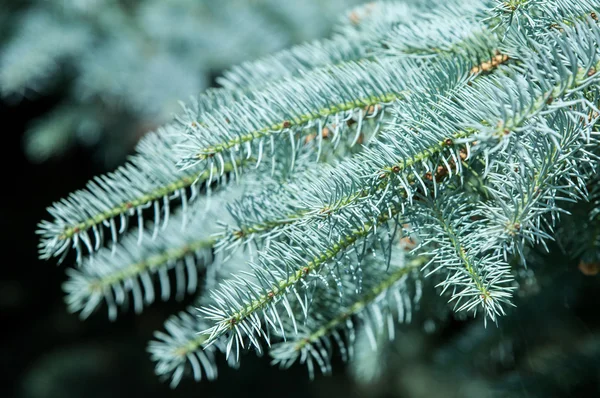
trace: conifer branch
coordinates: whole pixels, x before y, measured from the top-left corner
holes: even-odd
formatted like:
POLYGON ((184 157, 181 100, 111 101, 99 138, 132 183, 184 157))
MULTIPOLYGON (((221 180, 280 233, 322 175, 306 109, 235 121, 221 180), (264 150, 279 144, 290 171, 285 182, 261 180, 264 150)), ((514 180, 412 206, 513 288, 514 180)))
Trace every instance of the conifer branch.
MULTIPOLYGON (((130 217, 136 217, 140 243, 144 234, 143 210, 153 206, 154 222, 155 227, 165 228, 169 219, 171 203, 174 199, 179 199, 184 208, 199 195, 202 184, 212 182, 214 178, 243 165, 244 160, 239 160, 235 166, 231 163, 226 164, 219 170, 213 167, 209 170, 183 172, 176 168, 171 149, 177 138, 171 131, 164 130, 156 134, 146 137, 139 147, 140 154, 133 158, 129 164, 120 168, 115 172, 96 179, 88 183, 87 189, 75 192, 68 198, 54 204, 48 211, 54 218, 54 222, 44 221, 40 223, 37 233, 42 236, 39 246, 40 257, 46 259, 60 256, 61 263, 71 246, 77 250, 77 262, 81 263, 84 246, 90 254, 102 248, 105 234, 109 234, 114 247, 120 235, 126 232, 130 217)), ((154 237, 159 230, 155 229, 154 237)))
POLYGON ((435 264, 435 268, 426 275, 428 276, 443 269, 446 274, 445 279, 436 286, 442 286, 442 295, 447 289, 451 291, 450 302, 455 301, 455 311, 475 312, 480 306, 485 315, 484 321, 490 320, 497 322, 497 316, 506 314, 502 306, 511 304, 512 292, 515 288, 510 284, 513 280, 509 266, 501 261, 498 255, 487 255, 483 247, 478 223, 470 221, 471 213, 460 196, 439 198, 435 202, 429 198, 423 198, 419 202, 424 211, 416 210, 419 214, 415 218, 419 224, 413 222, 422 242, 417 250, 422 247, 424 254, 431 257, 429 264, 435 264))
POLYGON ((348 128, 345 122, 352 118, 356 120, 356 125, 359 129, 364 119, 383 115, 384 107, 405 95, 405 79, 416 78, 414 66, 406 63, 387 63, 363 61, 359 63, 350 63, 327 70, 315 70, 300 78, 288 79, 270 86, 262 92, 254 92, 252 97, 235 103, 232 107, 219 109, 218 113, 203 116, 201 125, 197 124, 188 130, 188 142, 181 145, 181 166, 190 167, 208 160, 208 168, 217 160, 220 165, 227 159, 257 154, 256 163, 262 162, 264 146, 270 147, 271 157, 281 137, 287 138, 292 149, 295 145, 296 134, 307 135, 304 130, 322 131, 323 127, 328 125, 335 141, 348 128))
POLYGON ((190 308, 176 316, 172 316, 165 324, 166 332, 155 332, 153 341, 148 346, 148 351, 151 355, 151 359, 156 362, 155 371, 162 379, 171 378, 170 384, 171 388, 176 387, 184 375, 189 364, 193 378, 197 381, 202 380, 203 376, 210 380, 214 380, 217 376, 217 369, 215 361, 215 355, 219 349, 217 345, 202 347, 207 336, 196 332, 205 326, 194 313, 194 309, 190 308))
MULTIPOLYGON (((88 257, 79 268, 67 270, 68 279, 63 286, 70 312, 81 311, 80 317, 87 318, 103 301, 107 302, 110 320, 114 320, 117 315, 117 307, 127 305, 131 294, 135 313, 141 312, 145 305, 151 304, 157 296, 153 280, 157 278, 159 282, 160 295, 163 300, 170 299, 172 289, 180 301, 185 293, 192 294, 198 289, 199 269, 213 263, 213 247, 216 240, 213 218, 219 218, 226 222, 227 216, 223 197, 234 198, 241 195, 246 187, 240 186, 230 186, 213 196, 202 198, 195 213, 181 210, 174 214, 171 221, 161 233, 157 233, 155 238, 145 240, 140 243, 136 234, 127 233, 114 249, 106 247, 100 249, 94 257, 88 257), (175 282, 173 290, 169 275, 172 270, 175 282)), ((158 231, 161 227, 155 223, 147 226, 148 231, 158 231)))
MULTIPOLYGON (((421 29, 425 26, 438 27, 440 21, 450 22, 453 28, 464 29, 464 20, 455 22, 457 18, 482 7, 478 2, 468 1, 466 2, 454 2, 450 5, 442 5, 440 11, 429 14, 424 12, 427 8, 427 4, 414 4, 387 2, 374 2, 356 7, 339 20, 345 24, 337 26, 338 31, 332 38, 298 45, 254 61, 244 62, 224 72, 216 81, 227 89, 249 91, 288 77, 296 76, 320 68, 330 68, 362 60, 374 60, 396 43, 402 43, 419 38, 416 34, 409 38, 396 31, 411 31, 421 29)), ((432 49, 433 45, 429 45, 425 51, 433 51, 439 54, 453 53, 451 50, 439 48, 432 49)), ((450 37, 442 35, 445 42, 459 41, 462 37, 451 33, 449 28, 450 37)))
MULTIPOLYGON (((361 239, 366 237, 381 225, 395 218, 400 209, 389 207, 389 211, 380 214, 374 222, 364 223, 361 228, 354 229, 339 236, 335 243, 328 245, 326 250, 320 251, 316 250, 317 256, 295 268, 290 269, 288 264, 282 264, 278 266, 262 263, 265 268, 254 266, 255 278, 264 284, 255 290, 245 291, 248 287, 245 282, 226 285, 218 291, 210 292, 215 301, 222 304, 204 306, 199 310, 205 314, 206 319, 214 322, 214 326, 204 332, 210 335, 209 344, 229 332, 231 340, 236 339, 237 347, 245 347, 240 329, 243 333, 249 333, 260 332, 251 323, 257 321, 257 314, 262 313, 265 317, 269 308, 281 300, 285 306, 288 299, 284 296, 301 283, 310 275, 317 275, 328 262, 334 260, 337 255, 357 244, 361 239), (235 299, 239 296, 241 300, 235 299)), ((250 335, 252 343, 257 349, 261 349, 259 343, 250 335)), ((302 258, 300 254, 289 253, 289 259, 302 258)), ((279 245, 276 241, 271 247, 279 245)), ((269 322, 274 325, 275 321, 269 322)))
MULTIPOLYGON (((291 132, 301 130, 319 125, 318 132, 335 115, 335 121, 332 125, 335 136, 341 128, 339 121, 354 119, 353 124, 357 122, 360 130, 361 120, 373 109, 382 110, 388 104, 404 97, 406 93, 404 87, 419 86, 422 80, 415 80, 416 74, 410 69, 428 67, 419 63, 414 65, 401 63, 383 63, 365 60, 358 62, 345 62, 323 69, 314 70, 301 79, 284 79, 281 83, 271 84, 267 90, 256 91, 246 101, 241 100, 229 107, 225 107, 219 111, 220 115, 211 116, 209 123, 198 124, 194 120, 193 112, 187 111, 188 115, 183 125, 190 135, 190 143, 183 146, 180 164, 185 167, 196 164, 203 160, 210 160, 216 156, 221 164, 224 158, 234 157, 232 150, 236 152, 245 149, 248 157, 253 151, 259 152, 258 161, 260 163, 266 138, 276 135, 286 135, 289 131, 292 146, 291 132), (322 104, 320 91, 315 91, 314 81, 321 82, 317 90, 326 90, 337 95, 339 99, 330 98, 322 104), (270 109, 261 113, 256 112, 259 102, 270 109), (344 97, 350 92, 365 93, 360 96, 344 97), (286 98, 293 86, 294 98, 286 98), (357 81, 361 83, 361 89, 353 89, 357 81), (277 117, 281 110, 288 110, 282 116, 277 117), (253 148, 253 141, 259 141, 258 147, 253 148), (348 87, 343 93, 338 87, 348 87), (352 75, 353 81, 344 80, 352 75), (211 138, 223 136, 222 140, 211 138), (404 79, 408 82, 408 86, 403 84, 404 79), (221 126, 227 126, 227 133, 221 126), (293 111, 288 105, 294 104, 293 111), (307 113, 297 111, 307 109, 307 113), (194 143, 197 148, 194 153, 194 143)), ((471 37, 463 38, 447 39, 453 49, 436 51, 447 56, 456 50, 463 48, 470 58, 479 58, 497 44, 490 34, 481 34, 478 51, 471 37)), ((487 69, 492 69, 508 59, 491 56, 487 69)), ((270 144, 273 151, 274 142, 271 138, 270 144)))
MULTIPOLYGON (((355 170, 358 163, 366 162, 363 157, 342 162, 334 169, 330 170, 326 167, 320 168, 316 172, 305 176, 296 185, 285 190, 274 193, 269 190, 264 194, 253 199, 262 202, 273 200, 277 195, 282 203, 295 203, 294 207, 278 207, 274 209, 266 208, 272 213, 262 217, 260 222, 252 230, 257 231, 265 231, 265 237, 273 225, 304 224, 313 219, 321 219, 333 215, 344 208, 358 203, 366 197, 384 191, 388 188, 386 182, 397 174, 405 172, 410 173, 415 166, 428 162, 445 151, 453 152, 457 150, 457 154, 448 155, 452 159, 465 159, 468 149, 455 149, 458 145, 453 145, 454 141, 476 133, 471 131, 459 132, 450 137, 442 138, 428 147, 424 148, 399 164, 382 167, 378 178, 382 181, 374 188, 368 187, 352 193, 335 197, 319 198, 321 192, 326 191, 326 185, 330 187, 332 183, 338 186, 331 192, 348 192, 350 187, 363 187, 348 171, 355 170), (316 184, 323 175, 331 175, 335 178, 328 178, 324 185, 316 184), (319 204, 312 204, 306 199, 317 200, 319 204)), ((484 72, 488 73, 501 64, 508 60, 507 56, 497 55, 488 62, 491 66, 484 70, 479 66, 470 68, 473 74, 484 72)), ((254 202, 236 205, 236 212, 240 220, 248 215, 242 215, 244 208, 261 208, 254 202)), ((448 168, 453 161, 445 162, 448 168)), ((412 181, 415 177, 407 176, 412 181)), ((452 90, 451 84, 448 90, 452 90)))
MULTIPOLYGON (((363 169, 375 160, 378 171, 363 170, 362 175, 371 174, 376 176, 370 186, 350 195, 329 202, 325 199, 320 199, 316 202, 303 204, 311 210, 304 213, 318 215, 325 214, 330 215, 346 207, 362 205, 366 198, 379 192, 394 190, 393 186, 405 190, 411 198, 410 179, 419 179, 415 175, 436 174, 430 171, 435 170, 439 173, 453 175, 451 164, 461 167, 459 159, 465 159, 469 156, 471 143, 481 140, 483 131, 487 137, 493 137, 492 143, 500 141, 512 131, 518 133, 523 124, 543 113, 545 109, 560 109, 560 99, 589 85, 600 63, 581 67, 574 75, 557 76, 554 86, 547 87, 545 92, 538 92, 537 96, 527 98, 527 105, 507 104, 515 109, 515 113, 510 119, 500 120, 495 124, 488 121, 476 127, 445 134, 433 133, 442 130, 428 119, 419 120, 414 118, 415 110, 403 102, 403 110, 400 114, 404 123, 398 126, 399 132, 385 132, 379 141, 388 142, 400 141, 406 144, 404 147, 397 144, 384 152, 384 148, 377 145, 369 147, 364 154, 359 154, 356 160, 352 159, 347 163, 341 164, 332 175, 342 186, 359 187, 364 186, 360 181, 342 182, 347 179, 347 171, 363 169), (387 166, 378 160, 389 158, 391 151, 401 151, 401 160, 387 166), (436 164, 431 162, 435 156, 449 149, 448 161, 441 156, 436 164), (427 170, 421 173, 415 171, 415 167, 422 164, 426 165, 427 170), (417 145, 424 149, 410 151, 411 147, 417 145), (466 146, 457 152, 455 148, 461 144, 466 146), (422 131, 415 130, 418 125, 425 127, 422 131), (418 134, 422 137, 415 142, 414 137, 418 134), (406 123, 406 120, 414 120, 414 124, 406 123), (519 114, 519 108, 524 110, 519 114)), ((495 78, 493 76, 479 83, 475 81, 462 89, 463 93, 456 94, 457 98, 475 98, 488 95, 487 91, 495 86, 506 87, 508 92, 513 90, 517 91, 517 81, 505 77, 495 78)), ((456 106, 454 101, 443 101, 441 106, 434 104, 449 116, 469 111, 470 104, 462 109, 456 106)), ((539 58, 530 67, 533 72, 538 66, 539 58)), ((474 71, 489 70, 487 66, 480 67, 474 71)), ((474 120, 486 120, 475 114, 474 120)), ((466 120, 460 123, 474 123, 466 120)), ((506 60, 504 56, 498 60, 506 60)), ((497 61, 491 65, 499 65, 497 61)), ((486 102, 481 98, 481 104, 486 102)), ((327 184, 332 184, 330 179, 327 184)), ((311 195, 318 198, 317 194, 311 195)), ((477 101, 468 100, 472 103, 477 101)))
MULTIPOLYGON (((290 332, 293 337, 286 341, 273 345, 269 352, 273 364, 278 364, 284 368, 288 368, 298 360, 308 366, 310 379, 314 378, 314 361, 318 364, 322 373, 327 374, 331 372, 330 358, 332 345, 331 338, 336 342, 345 362, 351 359, 354 329, 357 324, 351 320, 359 314, 359 323, 364 327, 370 327, 364 324, 370 321, 369 317, 364 313, 370 310, 378 313, 373 317, 379 320, 373 328, 387 328, 391 339, 394 335, 393 328, 391 323, 392 317, 401 322, 410 319, 410 307, 406 308, 411 300, 405 296, 407 289, 406 285, 408 276, 426 264, 426 257, 416 257, 401 265, 395 265, 388 273, 384 269, 368 264, 375 269, 370 274, 374 280, 369 286, 363 286, 361 293, 345 294, 342 302, 333 295, 324 294, 324 298, 318 297, 319 303, 323 308, 304 322, 301 332, 295 335, 290 332), (346 342, 342 336, 344 333, 347 337, 346 342)), ((417 291, 413 300, 417 302, 421 292, 417 291)), ((346 290, 351 290, 355 286, 348 286, 346 290)), ((395 263, 403 262, 396 258, 395 263)))
POLYGON ((541 133, 532 139, 532 146, 522 148, 518 142, 520 157, 527 157, 528 169, 517 165, 521 162, 512 156, 496 162, 494 170, 488 173, 486 188, 492 199, 481 203, 480 216, 488 220, 488 229, 482 232, 487 238, 489 248, 501 252, 505 259, 512 254, 517 254, 522 264, 526 264, 525 247, 541 243, 547 250, 546 241, 552 239, 553 229, 560 213, 568 213, 560 206, 561 202, 576 202, 586 197, 585 169, 593 169, 598 157, 589 152, 580 139, 586 126, 580 122, 573 122, 566 113, 559 111, 554 119, 550 120, 551 124, 535 127, 541 133), (555 132, 559 137, 548 137, 543 135, 543 130, 555 132))

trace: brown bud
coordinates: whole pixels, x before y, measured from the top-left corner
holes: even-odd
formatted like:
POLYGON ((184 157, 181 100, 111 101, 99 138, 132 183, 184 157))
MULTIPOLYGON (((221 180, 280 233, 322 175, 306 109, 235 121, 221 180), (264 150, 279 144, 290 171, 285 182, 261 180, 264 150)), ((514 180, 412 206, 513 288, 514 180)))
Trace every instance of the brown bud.
POLYGON ((410 250, 416 247, 416 242, 409 236, 404 236, 400 238, 400 245, 403 249, 408 250, 410 250))
POLYGON ((492 65, 491 62, 483 62, 480 66, 482 71, 486 72, 490 71, 492 69, 492 65))
POLYGON ((306 135, 304 142, 306 144, 310 143, 314 138, 315 138, 316 134, 311 134, 307 136, 306 135))
POLYGON ((589 263, 582 261, 581 260, 578 266, 579 269, 584 275, 589 276, 593 276, 597 275, 600 271, 600 263, 597 262, 593 263, 589 263))

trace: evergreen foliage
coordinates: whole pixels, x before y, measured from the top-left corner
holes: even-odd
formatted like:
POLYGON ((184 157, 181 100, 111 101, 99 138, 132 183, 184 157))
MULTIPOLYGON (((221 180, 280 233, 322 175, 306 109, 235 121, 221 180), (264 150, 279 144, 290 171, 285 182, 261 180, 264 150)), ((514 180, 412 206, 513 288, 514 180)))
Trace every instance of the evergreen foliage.
MULTIPOLYGON (((53 220, 40 223, 40 257, 63 260, 74 249, 77 266, 69 270, 64 288, 69 309, 86 318, 106 303, 111 320, 130 304, 137 313, 159 296, 164 299, 198 293, 194 307, 169 319, 148 347, 158 373, 175 387, 187 372, 197 380, 216 378, 215 356, 223 354, 234 367, 248 349, 271 355, 273 363, 286 368, 297 362, 306 364, 310 375, 331 372, 335 354, 351 362, 365 339, 380 352, 417 313, 429 316, 477 316, 489 331, 511 314, 517 299, 530 291, 531 265, 539 261, 539 250, 557 250, 552 241, 589 271, 600 263, 600 191, 598 187, 600 60, 600 2, 591 0, 423 1, 369 3, 347 12, 331 39, 301 45, 230 69, 219 80, 221 88, 211 89, 186 104, 172 123, 144 138, 129 162, 48 208, 53 220), (435 290, 442 298, 421 299, 435 290)), ((536 266, 536 273, 552 272, 536 266)))

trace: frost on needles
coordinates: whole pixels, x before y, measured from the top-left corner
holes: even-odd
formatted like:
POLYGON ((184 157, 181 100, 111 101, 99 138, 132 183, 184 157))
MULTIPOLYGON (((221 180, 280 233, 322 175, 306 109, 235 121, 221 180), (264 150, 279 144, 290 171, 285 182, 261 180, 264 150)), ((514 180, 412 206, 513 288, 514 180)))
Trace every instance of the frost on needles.
MULTIPOLYGON (((53 219, 40 223, 40 257, 65 259, 74 248, 77 260, 64 285, 69 309, 87 317, 106 303, 111 320, 131 303, 137 313, 156 299, 196 294, 195 306, 168 320, 149 347, 158 374, 175 387, 187 372, 197 380, 217 377, 215 355, 226 355, 231 366, 238 366, 243 351, 267 352, 278 366, 306 363, 310 374, 331 372, 331 357, 337 352, 351 362, 357 331, 366 331, 373 348, 394 339, 399 322, 410 322, 413 311, 441 310, 419 305, 426 285, 436 289, 454 316, 474 315, 486 323, 498 324, 513 305, 521 285, 518 269, 526 268, 532 247, 543 247, 569 228, 560 218, 580 202, 590 209, 582 215, 590 229, 599 230, 598 141, 600 62, 599 1, 495 1, 454 0, 446 2, 374 2, 347 12, 332 38, 302 45, 231 69, 219 81, 222 86, 208 91, 186 105, 173 122, 143 140, 128 163, 109 175, 101 176, 49 209, 53 219)), ((580 247, 560 238, 567 253, 589 263, 600 260, 598 235, 590 234, 580 247)))

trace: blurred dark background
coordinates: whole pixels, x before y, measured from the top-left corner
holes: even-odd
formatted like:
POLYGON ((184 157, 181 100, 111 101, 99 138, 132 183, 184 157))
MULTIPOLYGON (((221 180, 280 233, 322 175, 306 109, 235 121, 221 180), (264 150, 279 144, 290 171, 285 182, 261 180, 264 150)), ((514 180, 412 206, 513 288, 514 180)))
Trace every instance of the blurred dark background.
MULTIPOLYGON (((45 208, 74 190, 82 188, 91 177, 113 169, 111 163, 99 161, 97 147, 74 144, 70 150, 41 162, 33 162, 23 149, 28 129, 33 121, 47 116, 71 96, 71 79, 58 75, 51 89, 16 100, 4 98, 0 102, 0 114, 4 135, 1 165, 3 184, 0 211, 2 266, 0 281, 0 397, 31 398, 112 397, 269 397, 478 397, 495 396, 518 397, 559 397, 600 396, 600 278, 597 271, 579 269, 577 261, 557 256, 540 256, 539 267, 546 267, 512 313, 497 327, 493 325, 484 329, 480 320, 435 319, 435 327, 431 328, 432 320, 418 314, 414 324, 405 327, 390 350, 374 359, 387 362, 377 382, 361 384, 338 359, 334 363, 334 375, 309 381, 305 368, 299 365, 285 371, 269 366, 269 358, 244 357, 240 370, 229 369, 222 360, 217 381, 196 383, 186 377, 175 391, 158 380, 146 350, 147 343, 169 315, 184 309, 191 299, 183 302, 157 302, 138 316, 128 313, 120 314, 117 322, 110 322, 103 310, 84 321, 66 311, 61 285, 65 278, 64 267, 37 259, 36 223, 47 217, 45 208)), ((207 86, 214 85, 221 68, 206 72, 207 86)), ((119 156, 120 161, 133 150, 129 144, 119 156)), ((0 33, 6 34, 6 25, 0 25, 0 33)), ((375 366, 364 360, 363 366, 375 366)))

